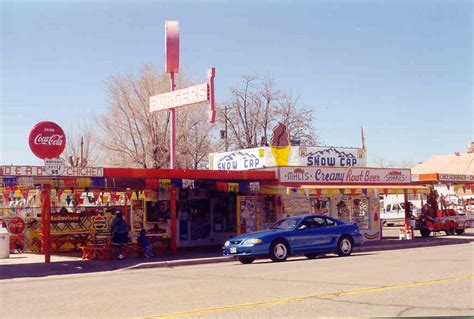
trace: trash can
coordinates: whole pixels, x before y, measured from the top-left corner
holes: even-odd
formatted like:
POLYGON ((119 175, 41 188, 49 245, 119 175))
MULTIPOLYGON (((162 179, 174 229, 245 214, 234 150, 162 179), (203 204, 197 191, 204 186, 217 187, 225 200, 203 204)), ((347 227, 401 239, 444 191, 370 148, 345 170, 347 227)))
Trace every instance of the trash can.
POLYGON ((0 227, 0 259, 9 258, 10 250, 10 235, 7 229, 2 227, 0 227))

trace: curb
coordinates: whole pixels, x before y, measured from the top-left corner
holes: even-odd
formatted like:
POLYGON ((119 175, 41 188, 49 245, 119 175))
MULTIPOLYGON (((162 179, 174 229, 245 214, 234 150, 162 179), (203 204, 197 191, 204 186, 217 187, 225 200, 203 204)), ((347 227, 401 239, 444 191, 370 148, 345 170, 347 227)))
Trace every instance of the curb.
POLYGON ((392 250, 403 249, 420 248, 424 247, 441 246, 448 245, 463 244, 472 242, 468 240, 462 241, 456 239, 450 240, 443 239, 443 240, 430 241, 422 242, 417 242, 401 244, 384 245, 364 246, 354 248, 353 252, 356 253, 360 252, 377 251, 392 250))
MULTIPOLYGON (((143 263, 120 269, 116 271, 143 269, 166 267, 188 266, 195 265, 229 262, 236 260, 232 257, 226 257, 220 256, 218 257, 213 257, 190 259, 163 261, 151 262, 143 263)), ((458 239, 445 239, 439 240, 398 244, 381 245, 367 246, 355 247, 353 251, 355 253, 374 251, 379 251, 403 249, 418 248, 436 246, 463 244, 471 242, 470 240, 461 241, 458 239)))
POLYGON ((142 269, 153 268, 168 267, 170 268, 180 266, 189 266, 194 265, 209 264, 226 262, 233 261, 233 257, 225 257, 221 256, 223 257, 219 257, 201 258, 191 259, 164 261, 151 262, 143 263, 124 268, 116 270, 118 271, 129 270, 142 269))

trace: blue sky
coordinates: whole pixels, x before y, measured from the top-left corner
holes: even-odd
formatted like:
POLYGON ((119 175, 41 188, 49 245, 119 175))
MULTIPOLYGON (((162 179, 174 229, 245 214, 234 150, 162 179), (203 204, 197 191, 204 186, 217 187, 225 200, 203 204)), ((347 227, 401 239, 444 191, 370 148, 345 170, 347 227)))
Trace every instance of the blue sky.
POLYGON ((137 73, 146 62, 163 66, 164 24, 165 20, 178 20, 180 24, 181 48, 181 69, 191 76, 204 80, 208 66, 216 66, 216 101, 224 101, 243 74, 271 74, 280 88, 299 96, 301 104, 314 110, 316 130, 326 145, 343 146, 360 146, 360 125, 365 128, 370 164, 379 156, 396 163, 407 160, 417 163, 437 154, 465 151, 467 142, 474 139, 472 24, 473 7, 470 1, 347 1, 99 1, 1 2, 1 114, 1 164, 42 164, 31 152, 27 142, 29 129, 42 119, 55 121, 66 129, 76 117, 93 117, 104 113, 107 103, 105 83, 110 75, 118 73, 137 73))

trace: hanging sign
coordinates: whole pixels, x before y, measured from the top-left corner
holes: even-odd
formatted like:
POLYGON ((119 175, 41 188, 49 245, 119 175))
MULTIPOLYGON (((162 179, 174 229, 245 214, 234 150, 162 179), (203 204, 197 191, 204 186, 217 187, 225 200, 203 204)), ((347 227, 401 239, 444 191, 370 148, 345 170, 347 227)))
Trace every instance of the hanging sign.
POLYGON ((211 159, 210 164, 210 168, 216 170, 245 170, 259 168, 263 168, 265 164, 265 160, 262 153, 259 148, 254 149, 249 149, 245 150, 222 153, 215 153, 210 155, 211 159))
POLYGON ((42 121, 35 125, 30 132, 29 137, 29 144, 32 151, 35 155, 41 159, 50 158, 54 158, 59 157, 64 150, 66 145, 66 137, 64 132, 61 127, 57 124, 53 122, 47 121, 42 121))
POLYGON ((410 169, 385 169, 367 168, 345 167, 281 167, 279 170, 279 178, 280 182, 290 184, 411 184, 411 173, 410 169))
POLYGON ((245 149, 231 152, 213 153, 209 153, 209 168, 213 170, 244 170, 268 167, 282 166, 313 166, 336 167, 367 167, 367 153, 366 149, 358 148, 349 148, 326 146, 311 147, 297 146, 286 147, 262 147, 250 149, 245 149))
POLYGON ((439 181, 442 182, 474 182, 474 175, 462 174, 439 174, 439 181))
POLYGON ((58 176, 63 174, 65 170, 65 163, 64 159, 60 158, 47 158, 43 161, 45 161, 45 170, 46 174, 54 176, 58 176))
POLYGON ((311 166, 339 166, 344 167, 348 166, 357 167, 361 167, 367 166, 366 153, 366 149, 352 148, 321 147, 307 147, 304 155, 300 153, 300 155, 303 159, 304 165, 311 166))
POLYGON ((208 102, 208 98, 209 92, 208 83, 203 83, 196 85, 178 90, 173 91, 150 97, 150 112, 162 111, 164 110, 197 104, 206 103, 208 102))
POLYGON ((76 213, 52 213, 51 216, 51 223, 79 223, 81 218, 80 219, 80 214, 76 213))
MULTIPOLYGON (((7 176, 45 176, 52 175, 45 172, 45 167, 39 166, 20 166, 6 165, 4 166, 0 166, 0 174, 7 176)), ((63 172, 59 174, 63 177, 100 177, 104 176, 104 168, 98 167, 65 167, 63 172)))

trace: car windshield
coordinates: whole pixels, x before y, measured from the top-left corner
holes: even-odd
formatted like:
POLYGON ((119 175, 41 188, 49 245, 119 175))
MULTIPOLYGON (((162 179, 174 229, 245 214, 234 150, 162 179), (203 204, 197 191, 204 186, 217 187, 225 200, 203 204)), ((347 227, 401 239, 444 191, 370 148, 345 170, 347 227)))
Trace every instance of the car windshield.
POLYGON ((301 219, 302 218, 286 218, 275 223, 274 225, 269 228, 271 229, 275 229, 290 230, 294 229, 301 219))

